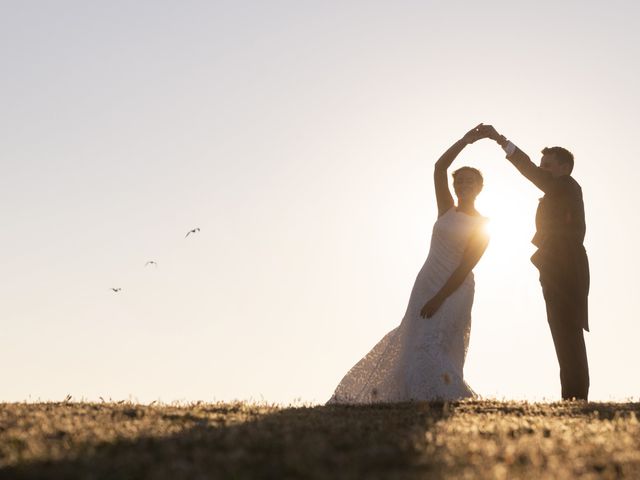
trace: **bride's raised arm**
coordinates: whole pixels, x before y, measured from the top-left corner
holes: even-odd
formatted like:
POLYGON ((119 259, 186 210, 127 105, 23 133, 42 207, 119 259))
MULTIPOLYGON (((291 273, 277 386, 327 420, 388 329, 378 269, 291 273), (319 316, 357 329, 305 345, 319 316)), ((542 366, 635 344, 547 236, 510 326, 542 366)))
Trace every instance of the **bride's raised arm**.
POLYGON ((483 124, 481 123, 468 132, 448 149, 442 155, 435 164, 434 175, 434 182, 439 218, 455 204, 448 185, 448 169, 455 159, 464 148, 466 146, 484 137, 479 129, 483 124))

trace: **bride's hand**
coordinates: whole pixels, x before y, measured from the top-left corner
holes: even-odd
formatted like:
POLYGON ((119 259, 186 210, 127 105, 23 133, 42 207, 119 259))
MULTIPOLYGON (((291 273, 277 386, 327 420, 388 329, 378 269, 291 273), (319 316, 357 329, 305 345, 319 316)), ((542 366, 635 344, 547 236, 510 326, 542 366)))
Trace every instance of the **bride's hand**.
POLYGON ((481 123, 469 131, 463 136, 461 140, 466 144, 471 144, 478 140, 482 139, 487 137, 482 127, 485 126, 481 123))
POLYGON ((437 296, 435 296, 424 305, 420 312, 420 316, 423 318, 430 318, 435 314, 442 304, 444 300, 441 299, 437 296))

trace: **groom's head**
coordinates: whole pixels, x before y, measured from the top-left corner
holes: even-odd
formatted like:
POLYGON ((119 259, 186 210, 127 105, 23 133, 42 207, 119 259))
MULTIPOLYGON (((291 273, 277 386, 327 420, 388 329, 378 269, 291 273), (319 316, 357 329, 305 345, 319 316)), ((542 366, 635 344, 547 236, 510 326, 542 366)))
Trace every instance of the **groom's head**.
POLYGON ((554 147, 545 147, 541 152, 543 155, 540 162, 540 168, 550 172, 555 177, 566 175, 570 175, 573 169, 574 163, 574 158, 572 153, 566 149, 561 147, 556 146, 554 147))

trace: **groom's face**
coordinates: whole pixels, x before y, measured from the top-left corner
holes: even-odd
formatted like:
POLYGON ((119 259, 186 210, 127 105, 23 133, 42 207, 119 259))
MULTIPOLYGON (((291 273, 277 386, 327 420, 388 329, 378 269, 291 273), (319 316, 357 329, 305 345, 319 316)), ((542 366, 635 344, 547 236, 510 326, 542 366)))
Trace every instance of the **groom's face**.
POLYGON ((567 171, 567 165, 560 164, 554 154, 544 154, 540 161, 540 168, 551 173, 555 177, 566 175, 570 172, 567 171))

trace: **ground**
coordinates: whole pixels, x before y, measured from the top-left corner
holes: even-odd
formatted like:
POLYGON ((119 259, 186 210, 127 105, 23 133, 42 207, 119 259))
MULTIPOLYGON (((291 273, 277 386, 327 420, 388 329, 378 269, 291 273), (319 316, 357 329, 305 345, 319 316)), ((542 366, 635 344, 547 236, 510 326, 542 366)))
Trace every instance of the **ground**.
POLYGON ((0 479, 243 479, 256 478, 407 479, 430 478, 509 479, 640 478, 640 403, 533 403, 486 401, 443 402, 366 406, 304 406, 292 407, 244 403, 197 403, 185 405, 114 403, 0 403, 0 479))

